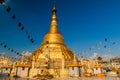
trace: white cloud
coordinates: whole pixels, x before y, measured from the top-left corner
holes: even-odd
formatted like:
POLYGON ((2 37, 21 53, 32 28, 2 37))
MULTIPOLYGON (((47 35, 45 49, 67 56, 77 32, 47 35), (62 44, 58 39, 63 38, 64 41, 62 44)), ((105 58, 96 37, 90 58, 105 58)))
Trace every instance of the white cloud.
POLYGON ((95 53, 91 56, 90 57, 91 59, 95 59, 98 55, 99 57, 99 53, 95 53))
POLYGON ((5 52, 1 52, 0 54, 0 58, 2 58, 6 53, 5 52))
POLYGON ((7 53, 3 52, 1 54, 0 52, 1 55, 5 55, 7 53))
POLYGON ((25 56, 31 56, 29 55, 33 54, 28 51, 23 51, 22 54, 23 52, 25 56))
POLYGON ((110 54, 107 54, 99 55, 99 53, 95 53, 91 56, 90 57, 91 59, 95 59, 97 56, 101 56, 103 60, 109 60, 114 57, 116 57, 110 54))
POLYGON ((109 60, 114 57, 116 57, 110 54, 105 54, 101 56, 103 59, 104 60, 109 60))

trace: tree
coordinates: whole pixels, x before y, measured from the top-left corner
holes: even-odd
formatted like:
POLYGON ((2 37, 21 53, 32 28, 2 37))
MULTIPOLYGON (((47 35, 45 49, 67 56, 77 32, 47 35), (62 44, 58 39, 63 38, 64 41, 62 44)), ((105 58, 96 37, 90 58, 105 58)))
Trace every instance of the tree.
POLYGON ((97 57, 97 60, 102 60, 102 57, 98 56, 100 57, 97 57))

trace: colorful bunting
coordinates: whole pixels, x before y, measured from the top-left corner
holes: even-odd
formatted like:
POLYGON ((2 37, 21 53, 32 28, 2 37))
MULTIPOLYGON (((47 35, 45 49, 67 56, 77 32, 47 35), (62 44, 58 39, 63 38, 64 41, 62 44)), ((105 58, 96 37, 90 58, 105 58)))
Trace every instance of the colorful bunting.
POLYGON ((11 52, 15 51, 13 50, 12 48, 11 52))
POLYGON ((7 45, 3 45, 2 41, 1 43, 0 41, 0 45, 4 47, 2 48, 7 48, 9 51, 13 52, 18 55, 20 56, 22 55, 18 53, 20 52, 16 52, 14 49, 8 48, 7 47, 7 45))
POLYGON ((31 37, 30 41, 33 43, 34 43, 34 41, 31 37))
POLYGON ((104 45, 104 49, 105 48, 108 46, 104 45))
POLYGON ((106 37, 105 39, 106 43, 108 40, 106 37))
POLYGON ((14 14, 13 13, 12 19, 16 19, 16 15, 14 14))
MULTIPOLYGON (((19 28, 20 26, 21 31, 25 31, 25 28, 22 24, 22 22, 18 22, 17 24, 19 28)), ((34 43, 34 40, 30 38, 32 38, 30 35, 30 33, 29 35, 27 31, 26 34, 26 35, 31 43, 34 43)), ((9 14, 11 11, 11 7, 9 5, 6 9, 6 10, 9 14)), ((10 17, 14 20, 16 19, 16 14, 14 14, 10 17)), ((4 1, 5 0, 0 0, 1 5, 4 1)))
POLYGON ((19 55, 18 51, 17 54, 18 55, 19 55))
POLYGON ((20 23, 19 21, 18 26, 21 27, 22 25, 21 21, 20 23))
POLYGON ((8 6, 6 10, 9 14, 10 10, 11 12, 11 8, 8 6))
POLYGON ((22 32, 24 29, 24 27, 21 27, 22 32))
POLYGON ((8 45, 4 45, 4 48, 8 47, 6 46, 8 45))
POLYGON ((28 40, 30 37, 30 35, 28 35, 28 40))
POLYGON ((3 4, 5 1, 6 0, 0 0, 0 4, 3 4))

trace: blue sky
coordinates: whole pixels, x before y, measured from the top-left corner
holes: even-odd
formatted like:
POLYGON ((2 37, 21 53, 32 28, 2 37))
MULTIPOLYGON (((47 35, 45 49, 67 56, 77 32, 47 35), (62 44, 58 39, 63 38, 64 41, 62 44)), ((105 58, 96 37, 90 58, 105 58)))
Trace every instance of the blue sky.
MULTIPOLYGON (((57 14, 59 31, 61 32, 64 38, 66 44, 68 48, 77 53, 82 55, 85 52, 84 56, 90 56, 94 54, 94 53, 98 53, 101 55, 105 54, 120 55, 120 0, 68 0, 56 0, 57 14), (107 41, 103 40, 107 37, 107 41), (104 46, 108 46, 105 49, 104 46), (114 46, 112 44, 115 42, 114 46), (88 49, 91 48, 91 50, 88 49)), ((28 51, 32 53, 35 49, 39 47, 42 42, 44 36, 48 31, 50 27, 51 13, 52 15, 53 0, 8 0, 6 4, 4 5, 0 5, 0 42, 7 44, 7 46, 21 53, 23 51, 28 51), (33 44, 30 42, 26 35, 25 31, 29 32, 30 36, 36 41, 33 44), (24 25, 25 30, 21 31, 17 24, 20 22, 24 25), (7 6, 11 6, 11 10, 9 14, 6 11, 7 6), (14 20, 10 17, 14 14, 16 14, 16 19, 14 20)), ((0 53, 5 52, 7 56, 12 55, 16 55, 16 54, 9 51, 1 46, 0 47, 0 53)))

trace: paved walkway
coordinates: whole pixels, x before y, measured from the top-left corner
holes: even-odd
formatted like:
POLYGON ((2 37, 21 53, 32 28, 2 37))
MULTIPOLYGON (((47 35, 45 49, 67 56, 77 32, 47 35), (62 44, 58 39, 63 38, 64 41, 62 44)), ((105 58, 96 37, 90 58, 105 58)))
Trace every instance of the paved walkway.
MULTIPOLYGON (((48 80, 120 80, 120 77, 106 77, 102 78, 94 77, 81 77, 77 78, 69 77, 63 77, 65 78, 61 78, 47 79, 48 80)), ((36 79, 22 78, 14 78, 4 77, 0 77, 0 80, 42 80, 40 79, 36 79)))
POLYGON ((53 80, 120 80, 120 78, 118 77, 105 77, 101 78, 95 77, 83 77, 77 78, 68 77, 64 78, 60 78, 50 79, 53 80))

